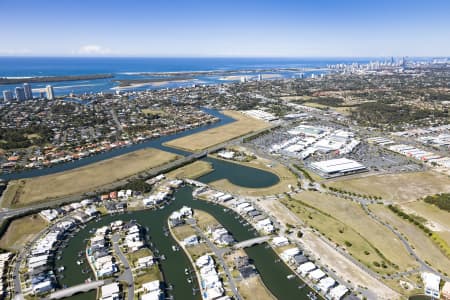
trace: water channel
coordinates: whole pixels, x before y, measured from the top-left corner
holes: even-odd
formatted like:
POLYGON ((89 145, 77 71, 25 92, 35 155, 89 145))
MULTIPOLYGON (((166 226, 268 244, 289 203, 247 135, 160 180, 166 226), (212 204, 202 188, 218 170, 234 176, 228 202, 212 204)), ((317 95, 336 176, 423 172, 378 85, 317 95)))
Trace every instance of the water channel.
MULTIPOLYGON (((64 272, 60 273, 59 283, 63 286, 71 286, 82 283, 87 279, 94 277, 89 267, 86 263, 78 265, 79 253, 84 253, 87 241, 91 236, 90 230, 102 226, 119 219, 125 221, 134 219, 143 226, 149 229, 150 240, 159 251, 159 254, 164 254, 167 259, 160 263, 166 283, 172 285, 173 289, 167 292, 176 299, 201 299, 199 292, 193 293, 195 281, 188 283, 183 269, 192 267, 183 251, 173 252, 171 246, 177 243, 170 237, 165 236, 162 229, 171 213, 184 205, 203 210, 211 214, 231 232, 237 241, 242 241, 257 236, 257 232, 249 231, 249 227, 244 227, 237 215, 231 211, 224 211, 223 207, 203 201, 192 199, 191 187, 183 187, 175 193, 175 200, 163 209, 154 211, 147 210, 106 216, 99 221, 91 221, 73 237, 68 240, 59 260, 56 260, 56 267, 65 266, 64 272), (89 272, 83 273, 83 268, 89 272)), ((271 292, 279 299, 308 299, 307 294, 310 290, 308 287, 298 288, 304 284, 299 278, 289 280, 285 277, 291 274, 290 269, 283 263, 279 262, 278 257, 272 249, 263 244, 249 248, 245 250, 259 271, 264 282, 271 292)), ((233 119, 211 109, 204 109, 204 111, 220 118, 219 122, 173 135, 167 136, 103 153, 80 160, 54 166, 50 168, 31 170, 9 174, 4 174, 1 178, 7 180, 47 175, 72 169, 148 147, 152 147, 186 156, 188 152, 167 147, 162 144, 170 140, 233 122, 233 119)), ((198 179, 206 184, 219 179, 227 179, 234 184, 250 188, 258 188, 270 186, 278 183, 279 179, 275 174, 257 169, 208 157, 204 159, 213 165, 214 171, 198 179)), ((74 300, 95 299, 96 293, 92 292, 76 295, 68 298, 74 300)))
MULTIPOLYGON (((134 219, 149 230, 150 240, 159 251, 159 254, 164 254, 167 259, 160 263, 167 283, 172 285, 174 289, 167 293, 177 299, 201 299, 198 292, 193 296, 193 284, 187 282, 187 277, 184 273, 184 269, 192 267, 183 251, 173 252, 171 246, 177 243, 171 238, 165 236, 162 229, 165 224, 170 213, 184 205, 203 210, 211 214, 231 232, 237 241, 242 241, 254 237, 258 234, 240 223, 241 219, 233 211, 224 211, 223 207, 204 201, 192 199, 192 187, 184 187, 175 192, 175 200, 163 209, 154 211, 148 210, 103 217, 99 222, 92 221, 74 237, 70 239, 67 246, 63 251, 61 259, 56 261, 56 266, 64 266, 65 270, 61 273, 65 276, 60 279, 60 284, 70 286, 82 283, 88 278, 93 276, 91 272, 83 274, 81 270, 90 268, 85 264, 79 265, 75 262, 80 259, 78 253, 84 251, 87 239, 91 238, 90 230, 107 224, 118 219, 126 221, 134 219)), ((299 289, 303 282, 297 278, 289 280, 285 277, 293 272, 282 262, 277 262, 278 257, 275 252, 264 244, 245 249, 259 271, 264 282, 271 292, 279 299, 308 299, 306 295, 310 290, 306 287, 299 289)), ((87 294, 75 295, 69 299, 95 299, 95 291, 87 294)))

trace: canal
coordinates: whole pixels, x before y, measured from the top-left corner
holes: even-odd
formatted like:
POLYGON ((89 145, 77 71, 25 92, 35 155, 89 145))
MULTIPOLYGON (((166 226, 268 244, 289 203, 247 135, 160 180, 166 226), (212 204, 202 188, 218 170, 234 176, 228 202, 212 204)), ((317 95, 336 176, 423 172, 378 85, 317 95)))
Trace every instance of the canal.
MULTIPOLYGON (((168 291, 168 295, 172 295, 176 299, 201 299, 198 292, 194 295, 192 290, 196 281, 191 284, 187 282, 187 278, 183 269, 191 267, 188 259, 182 251, 172 252, 172 246, 176 243, 170 236, 166 237, 162 229, 171 213, 184 205, 203 210, 211 214, 231 232, 237 241, 241 241, 255 237, 257 233, 240 223, 240 217, 231 210, 224 211, 223 207, 204 201, 192 199, 192 187, 187 186, 180 189, 175 193, 175 200, 163 209, 154 211, 147 210, 103 217, 99 222, 92 221, 74 237, 68 241, 67 247, 63 249, 61 259, 57 261, 56 266, 64 266, 65 270, 61 273, 64 277, 59 280, 61 285, 71 286, 82 283, 88 278, 94 278, 91 272, 83 274, 81 269, 90 269, 85 263, 80 265, 76 263, 79 259, 78 254, 86 249, 86 240, 91 237, 90 230, 107 224, 118 219, 126 221, 134 219, 149 230, 150 240, 159 251, 159 254, 164 254, 166 258, 161 265, 167 283, 173 286, 172 290, 168 291)), ((279 299, 307 299, 307 293, 311 290, 307 287, 299 289, 303 282, 297 278, 289 280, 285 277, 293 272, 282 262, 279 262, 276 253, 264 244, 245 249, 249 257, 253 262, 260 273, 263 281, 271 292, 279 299)), ((95 299, 95 291, 87 294, 76 295, 70 298, 74 300, 89 299, 95 299)))
POLYGON ((220 119, 218 122, 206 125, 174 134, 161 137, 135 144, 122 148, 118 148, 81 159, 55 165, 51 167, 40 169, 33 169, 10 173, 8 174, 1 174, 0 178, 6 181, 24 178, 28 178, 52 174, 66 171, 81 167, 104 160, 139 150, 151 147, 170 152, 183 156, 189 155, 190 153, 182 150, 168 147, 163 145, 165 143, 171 140, 175 139, 196 133, 213 128, 234 122, 235 120, 213 109, 202 108, 203 111, 220 119))

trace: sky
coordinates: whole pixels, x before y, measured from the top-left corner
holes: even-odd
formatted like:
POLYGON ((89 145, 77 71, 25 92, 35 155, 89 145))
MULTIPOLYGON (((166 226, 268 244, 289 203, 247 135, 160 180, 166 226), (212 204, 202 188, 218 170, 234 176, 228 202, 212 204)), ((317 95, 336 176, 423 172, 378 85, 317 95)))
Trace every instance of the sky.
POLYGON ((126 0, 0 0, 0 56, 83 56, 218 57, 373 57, 400 56, 450 56, 450 0, 383 0, 379 1, 359 0, 243 0, 239 1, 233 0, 126 0))

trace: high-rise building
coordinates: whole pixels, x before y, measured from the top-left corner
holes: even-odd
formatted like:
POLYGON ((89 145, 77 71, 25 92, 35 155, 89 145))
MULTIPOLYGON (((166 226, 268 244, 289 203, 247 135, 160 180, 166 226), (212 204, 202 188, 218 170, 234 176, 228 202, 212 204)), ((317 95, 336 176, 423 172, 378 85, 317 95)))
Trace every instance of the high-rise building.
POLYGON ((17 102, 18 101, 23 101, 27 98, 25 98, 25 93, 24 88, 20 87, 16 87, 15 90, 15 94, 17 102))
POLYGON ((53 86, 49 85, 47 85, 45 89, 46 91, 46 98, 49 100, 54 100, 55 98, 54 93, 53 86))
POLYGON ((33 99, 32 89, 30 84, 26 83, 24 83, 23 86, 25 94, 26 101, 27 100, 33 99))
POLYGON ((13 95, 11 91, 9 90, 5 90, 4 89, 3 94, 4 101, 12 101, 13 99, 13 95))

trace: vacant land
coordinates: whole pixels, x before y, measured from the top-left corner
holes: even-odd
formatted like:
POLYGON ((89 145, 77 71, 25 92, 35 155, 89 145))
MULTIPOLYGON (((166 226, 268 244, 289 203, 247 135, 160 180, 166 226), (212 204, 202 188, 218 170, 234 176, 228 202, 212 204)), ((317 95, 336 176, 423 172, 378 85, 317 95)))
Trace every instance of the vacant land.
POLYGON ((321 263, 328 266, 338 274, 345 281, 349 282, 355 287, 365 287, 374 295, 373 299, 399 299, 399 294, 372 276, 355 264, 345 256, 338 252, 331 246, 309 230, 304 232, 304 234, 302 238, 305 249, 311 253, 320 254, 320 259, 321 263))
POLYGON ((282 200, 282 202, 310 227, 316 230, 338 246, 346 249, 346 251, 363 264, 377 272, 386 274, 398 271, 380 252, 371 242, 368 237, 364 236, 352 227, 335 217, 315 208, 311 207, 303 202, 293 199, 288 200, 282 200))
POLYGON ((40 216, 36 214, 17 219, 11 222, 5 234, 1 237, 0 244, 0 248, 11 250, 18 250, 24 247, 27 242, 31 240, 41 231, 49 224, 40 216))
POLYGON ((408 241, 413 247, 418 256, 419 256, 426 262, 438 270, 449 273, 450 267, 450 260, 446 257, 423 231, 413 224, 408 221, 403 219, 396 215, 383 205, 371 205, 370 208, 374 213, 396 228, 406 237, 408 241))
POLYGON ((422 217, 427 220, 427 224, 430 229, 434 231, 446 231, 450 232, 450 212, 448 212, 439 208, 438 207, 420 200, 416 201, 402 204, 401 206, 405 212, 415 214, 422 217))
POLYGON ((171 178, 184 178, 195 179, 202 176, 214 171, 214 170, 211 164, 205 161, 204 161, 199 160, 194 162, 174 170, 166 174, 166 177, 171 178))
POLYGON ((259 169, 276 174, 280 179, 278 183, 272 186, 263 188, 246 188, 241 186, 235 185, 226 179, 221 179, 210 183, 211 186, 218 189, 242 195, 253 196, 258 196, 278 194, 290 191, 288 185, 297 186, 297 178, 284 165, 262 158, 258 157, 249 162, 242 162, 228 161, 228 162, 241 164, 250 167, 259 169))
MULTIPOLYGON (((295 196, 308 205, 310 205, 340 221, 351 228, 367 241, 370 245, 379 250, 384 257, 389 261, 398 266, 398 272, 417 267, 415 260, 410 256, 401 242, 390 230, 370 218, 364 211, 359 204, 348 200, 316 192, 306 191, 295 196)), ((367 253, 362 252, 358 253, 355 252, 355 258, 362 260, 368 256, 367 253)), ((342 235, 345 236, 345 229, 342 235)))
POLYGON ((213 146, 247 134, 256 131, 269 127, 270 127, 270 124, 263 121, 245 115, 236 111, 225 111, 224 114, 233 118, 237 121, 223 126, 214 128, 194 134, 167 142, 164 144, 170 147, 178 148, 189 151, 200 151, 213 146))
POLYGON ((193 229, 190 225, 184 224, 186 225, 182 225, 174 227, 171 229, 173 233, 177 240, 182 241, 186 238, 193 235, 196 235, 196 232, 194 228, 193 229))
POLYGON ((417 172, 397 174, 379 175, 368 176, 355 179, 339 179, 333 182, 328 183, 327 185, 357 193, 384 197, 383 199, 400 202, 415 200, 419 198, 427 195, 445 192, 450 192, 450 180, 448 176, 432 171, 426 171, 424 172, 417 172))
POLYGON ((220 225, 220 223, 210 214, 204 211, 200 210, 194 210, 194 216, 197 221, 197 226, 204 231, 209 227, 214 226, 220 225))
POLYGON ((276 299, 265 286, 260 277, 261 276, 254 276, 243 280, 238 283, 238 288, 239 292, 243 299, 273 300, 276 299))
POLYGON ((155 149, 144 149, 83 167, 65 172, 44 176, 27 179, 23 179, 10 182, 4 194, 2 202, 2 207, 19 207, 41 202, 47 201, 62 197, 84 193, 125 178, 146 170, 152 168, 159 166, 171 161, 175 160, 178 156, 174 154, 155 149))

